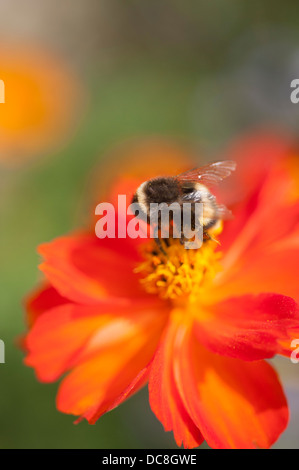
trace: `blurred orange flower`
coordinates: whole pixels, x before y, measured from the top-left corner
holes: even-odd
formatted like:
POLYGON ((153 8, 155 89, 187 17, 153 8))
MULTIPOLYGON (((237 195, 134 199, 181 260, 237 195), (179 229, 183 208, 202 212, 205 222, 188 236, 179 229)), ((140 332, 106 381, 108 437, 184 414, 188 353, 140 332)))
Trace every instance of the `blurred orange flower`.
MULTIPOLYGON (((251 146, 250 158, 255 170, 251 175, 245 162, 235 153, 239 166, 237 177, 247 194, 234 205, 234 220, 226 222, 219 236, 220 246, 210 239, 199 250, 187 250, 173 239, 166 249, 167 255, 158 252, 154 240, 99 239, 91 232, 74 233, 40 246, 39 251, 44 260, 40 267, 47 281, 27 302, 28 318, 30 329, 25 339, 27 354, 25 363, 35 369, 38 379, 44 382, 51 382, 68 373, 62 380, 57 397, 57 410, 85 418, 92 424, 104 413, 117 406, 148 382, 151 408, 168 432, 172 429, 177 444, 189 448, 196 447, 205 440, 214 448, 250 448, 271 446, 288 424, 288 408, 280 382, 273 368, 264 360, 277 354, 290 355, 290 341, 299 336, 298 283, 299 259, 299 202, 290 199, 291 176, 281 165, 282 157, 288 156, 288 146, 277 140, 258 139, 251 142, 243 142, 243 154, 251 146), (260 165, 260 148, 275 156, 271 166, 260 165)), ((140 181, 127 181, 127 194, 132 194, 140 181)), ((241 195, 236 181, 236 194, 241 195)))
POLYGON ((45 50, 31 46, 0 44, 0 78, 4 84, 5 103, 0 104, 0 161, 11 164, 18 162, 59 146, 70 130, 75 122, 74 115, 78 105, 82 100, 82 92, 77 80, 62 61, 45 50))

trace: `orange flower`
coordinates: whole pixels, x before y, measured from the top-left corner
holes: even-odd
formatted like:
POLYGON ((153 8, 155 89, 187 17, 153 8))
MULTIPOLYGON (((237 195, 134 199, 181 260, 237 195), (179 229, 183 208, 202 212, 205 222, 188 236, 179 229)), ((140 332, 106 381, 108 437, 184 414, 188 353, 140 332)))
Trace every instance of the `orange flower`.
POLYGON ((78 84, 74 78, 60 60, 44 50, 40 50, 35 47, 2 43, 0 43, 0 79, 4 82, 5 102, 0 104, 0 160, 9 163, 15 163, 49 149, 58 147, 63 137, 68 133, 74 122, 74 111, 82 99, 78 84))
MULTIPOLYGON (((85 418, 93 424, 102 414, 114 408, 142 387, 148 381, 150 405, 167 432, 172 430, 177 444, 190 448, 200 445, 205 439, 212 448, 254 448, 271 446, 288 424, 288 407, 276 371, 264 360, 277 354, 290 355, 290 341, 299 335, 298 309, 299 223, 299 201, 289 201, 290 175, 280 165, 281 157, 287 155, 287 146, 269 141, 265 150, 265 139, 251 147, 256 150, 250 156, 257 168, 260 160, 260 150, 270 153, 269 148, 275 149, 277 156, 272 168, 263 168, 250 182, 248 167, 244 173, 240 164, 239 176, 242 182, 247 175, 246 199, 240 197, 234 208, 234 220, 225 222, 222 233, 219 233, 220 248, 216 241, 205 242, 199 250, 187 250, 174 240, 165 248, 167 256, 158 252, 153 240, 99 239, 93 233, 75 233, 43 245, 38 249, 44 260, 40 267, 47 280, 45 285, 31 296, 27 304, 30 330, 25 340, 27 356, 24 363, 34 368, 39 380, 49 383, 64 375, 57 396, 57 410, 85 418)), ((128 193, 135 189, 136 181, 128 193)))

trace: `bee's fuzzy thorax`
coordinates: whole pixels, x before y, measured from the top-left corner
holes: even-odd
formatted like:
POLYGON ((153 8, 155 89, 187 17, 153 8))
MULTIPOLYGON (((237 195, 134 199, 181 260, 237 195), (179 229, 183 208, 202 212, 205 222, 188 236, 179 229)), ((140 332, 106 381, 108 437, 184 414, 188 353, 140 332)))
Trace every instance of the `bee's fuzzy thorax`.
POLYGON ((157 204, 165 203, 170 204, 178 200, 180 196, 180 188, 178 183, 175 178, 169 177, 158 177, 145 182, 140 185, 136 192, 136 196, 135 200, 137 199, 138 203, 147 207, 152 203, 159 203, 157 204))

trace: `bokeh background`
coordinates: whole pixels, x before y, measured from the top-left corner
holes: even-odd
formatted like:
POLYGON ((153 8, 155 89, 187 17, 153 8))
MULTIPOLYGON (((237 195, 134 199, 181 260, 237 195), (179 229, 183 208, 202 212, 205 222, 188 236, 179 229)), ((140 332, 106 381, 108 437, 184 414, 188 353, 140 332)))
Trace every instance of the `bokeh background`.
MULTIPOLYGON (((117 409, 101 418, 94 427, 84 422, 74 427, 72 417, 59 414, 54 406, 57 384, 44 385, 37 382, 32 370, 22 365, 23 354, 16 346, 17 338, 25 329, 22 300, 39 279, 37 245, 69 231, 82 223, 91 182, 103 183, 94 171, 115 146, 137 139, 158 138, 188 146, 210 158, 231 140, 245 133, 265 128, 297 136, 299 127, 299 107, 290 102, 290 81, 299 77, 299 23, 297 2, 218 0, 211 1, 147 0, 1 0, 0 8, 0 79, 4 80, 6 104, 0 104, 0 274, 1 281, 0 310, 0 337, 6 344, 6 364, 0 364, 0 448, 176 448, 172 435, 165 432, 150 410, 145 389, 117 409)), ((291 424, 274 447, 299 447, 299 366, 282 359, 275 361, 285 386, 291 409, 291 424)))

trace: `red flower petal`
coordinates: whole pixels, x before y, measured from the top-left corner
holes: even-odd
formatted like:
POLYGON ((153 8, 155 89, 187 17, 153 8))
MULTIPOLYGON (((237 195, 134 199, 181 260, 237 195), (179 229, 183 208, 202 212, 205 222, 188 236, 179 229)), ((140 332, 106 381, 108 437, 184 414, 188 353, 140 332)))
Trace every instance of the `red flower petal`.
POLYGON ((269 169, 281 164, 290 153, 294 145, 291 139, 285 135, 278 135, 271 132, 263 132, 246 135, 237 140, 233 144, 220 159, 228 159, 237 162, 237 169, 230 177, 221 184, 221 192, 227 205, 234 204, 239 201, 244 201, 257 188, 261 187, 265 177, 269 173, 269 169))
MULTIPOLYGON (((145 366, 126 388, 119 395, 114 402, 111 403, 109 408, 108 411, 110 411, 129 398, 141 388, 145 385, 148 380, 151 363, 151 361, 149 364, 145 366)), ((98 419, 97 416, 94 418, 94 421, 98 419)))
POLYGON ((204 318, 201 322, 202 312, 198 312, 198 321, 195 321, 194 328, 196 336, 201 343, 215 353, 248 361, 269 358, 276 354, 284 352, 280 343, 287 340, 292 341, 287 330, 295 327, 299 328, 299 308, 295 301, 291 298, 276 294, 262 294, 256 297, 250 295, 228 299, 211 306, 201 307, 204 311, 204 318))
POLYGON ((174 380, 173 373, 173 356, 175 353, 175 346, 176 338, 180 333, 179 325, 174 321, 170 321, 168 326, 162 338, 157 351, 154 357, 150 371, 149 382, 149 397, 151 408, 163 425, 166 431, 173 431, 176 442, 178 446, 184 445, 185 448, 189 448, 198 447, 203 441, 203 437, 187 412, 178 393, 174 380))
POLYGON ((139 296, 144 295, 139 285, 138 278, 133 272, 139 257, 131 239, 99 239, 93 234, 76 234, 66 237, 62 237, 39 247, 39 252, 46 259, 39 267, 45 274, 50 282, 61 295, 76 302, 90 305, 107 301, 111 297, 115 297, 121 300, 129 296, 139 296))
POLYGON ((200 429, 208 444, 215 448, 254 448, 258 447, 269 448, 277 439, 288 423, 288 407, 280 384, 277 375, 272 367, 264 361, 246 362, 213 354, 200 345, 196 339, 187 334, 181 339, 180 352, 176 358, 176 381, 185 405, 194 422, 200 429))
POLYGON ((259 185, 249 198, 233 210, 234 217, 232 220, 225 223, 225 227, 220 237, 222 250, 225 252, 225 266, 232 266, 235 261, 243 257, 251 258, 253 250, 258 257, 257 249, 261 251, 273 243, 287 236, 298 227, 299 213, 299 203, 290 203, 289 196, 289 192, 292 186, 292 182, 289 174, 285 171, 281 169, 277 170, 269 170, 261 185, 259 185))
POLYGON ((37 289, 27 298, 25 302, 27 314, 27 318, 29 326, 32 326, 35 321, 40 315, 46 311, 63 304, 68 303, 68 300, 60 295, 51 285, 43 285, 37 289))
POLYGON ((140 329, 145 328, 150 320, 154 325, 162 323, 164 316, 160 304, 153 299, 152 303, 146 302, 128 301, 127 306, 121 308, 117 305, 110 304, 104 307, 90 307, 74 304, 66 304, 52 309, 40 316, 26 337, 26 346, 29 351, 24 363, 35 368, 38 377, 41 381, 50 382, 58 379, 62 374, 83 361, 96 351, 118 344, 118 342, 130 339, 134 332, 138 334, 140 329))
POLYGON ((280 249, 273 247, 273 249, 266 250, 257 257, 254 257, 245 264, 240 271, 232 272, 226 278, 222 278, 224 282, 214 287, 214 302, 219 301, 219 299, 248 293, 257 294, 264 292, 274 292, 291 297, 299 301, 298 275, 299 259, 299 251, 297 247, 293 246, 290 240, 289 247, 281 245, 280 249))
POLYGON ((71 414, 80 415, 85 418, 92 424, 105 412, 118 404, 130 394, 143 384, 144 372, 153 355, 166 318, 161 311, 154 314, 142 315, 141 312, 136 312, 135 321, 127 324, 125 329, 119 327, 119 336, 113 343, 108 342, 107 346, 101 347, 101 342, 112 335, 99 332, 100 339, 95 334, 87 349, 76 363, 76 367, 62 382, 58 392, 57 401, 57 406, 60 411, 71 414))
POLYGON ((225 254, 222 260, 224 271, 215 279, 215 300, 247 293, 275 292, 298 299, 298 284, 296 280, 298 276, 299 256, 299 203, 291 203, 288 199, 288 191, 291 182, 289 176, 283 171, 277 171, 270 174, 262 187, 253 195, 249 201, 235 212, 235 220, 226 222, 224 230, 221 236, 221 249, 225 254))

